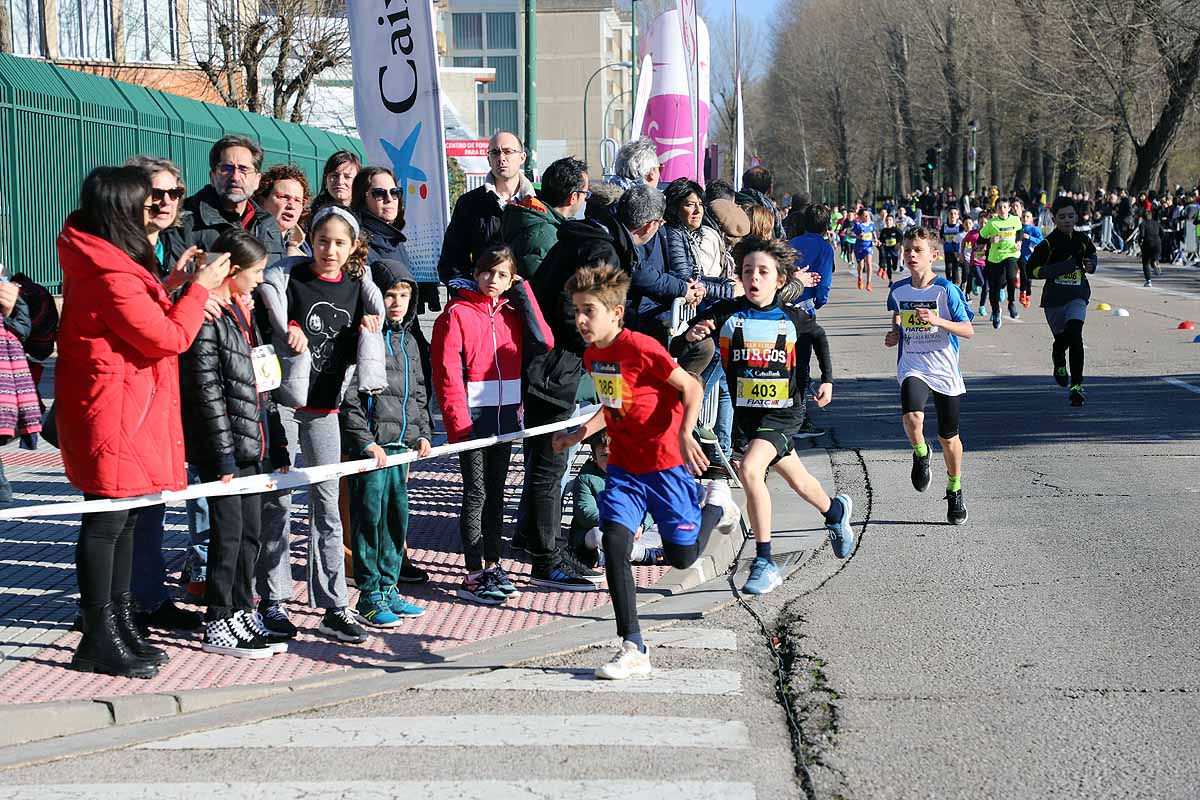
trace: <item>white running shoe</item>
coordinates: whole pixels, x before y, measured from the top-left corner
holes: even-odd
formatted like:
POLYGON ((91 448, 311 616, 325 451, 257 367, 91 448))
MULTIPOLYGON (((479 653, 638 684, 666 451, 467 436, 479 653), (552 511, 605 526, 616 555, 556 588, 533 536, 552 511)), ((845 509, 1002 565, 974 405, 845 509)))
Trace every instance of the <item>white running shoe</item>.
POLYGON ((714 504, 722 508, 722 515, 716 526, 716 530, 721 533, 727 535, 733 531, 741 517, 741 509, 732 496, 730 488, 727 482, 720 480, 714 480, 708 483, 704 505, 714 504))
POLYGON ((613 680, 624 680, 634 676, 650 675, 652 669, 648 654, 648 646, 646 652, 642 652, 637 645, 629 641, 622 641, 620 649, 610 661, 595 670, 596 679, 613 680))

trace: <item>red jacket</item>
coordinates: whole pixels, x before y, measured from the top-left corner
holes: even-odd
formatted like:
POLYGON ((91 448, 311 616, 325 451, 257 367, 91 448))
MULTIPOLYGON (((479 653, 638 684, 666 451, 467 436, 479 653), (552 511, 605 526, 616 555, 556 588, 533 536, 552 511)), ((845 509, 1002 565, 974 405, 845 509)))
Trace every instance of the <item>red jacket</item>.
POLYGON ((184 447, 181 422, 177 355, 188 348, 203 322, 207 290, 193 283, 173 305, 157 277, 106 240, 77 230, 74 215, 69 217, 56 242, 64 277, 64 303, 57 337, 58 355, 55 373, 55 417, 63 461, 70 484, 86 493, 110 497, 128 497, 186 486, 184 447))
POLYGON ((522 281, 514 289, 520 308, 507 297, 498 298, 495 303, 476 290, 457 287, 457 295, 436 320, 431 345, 433 377, 449 441, 456 442, 515 432, 521 429, 520 409, 521 405, 524 342, 529 341, 540 349, 553 347, 553 337, 526 282, 522 281))

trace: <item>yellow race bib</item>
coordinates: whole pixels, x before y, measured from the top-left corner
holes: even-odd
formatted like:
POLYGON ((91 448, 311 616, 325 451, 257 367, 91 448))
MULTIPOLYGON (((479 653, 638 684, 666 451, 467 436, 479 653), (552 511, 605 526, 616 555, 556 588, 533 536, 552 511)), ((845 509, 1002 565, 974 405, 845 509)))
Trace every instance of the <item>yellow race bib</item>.
POLYGON ((764 378, 742 377, 737 380, 737 405, 742 407, 783 408, 791 405, 791 399, 789 393, 789 381, 785 378, 764 378))

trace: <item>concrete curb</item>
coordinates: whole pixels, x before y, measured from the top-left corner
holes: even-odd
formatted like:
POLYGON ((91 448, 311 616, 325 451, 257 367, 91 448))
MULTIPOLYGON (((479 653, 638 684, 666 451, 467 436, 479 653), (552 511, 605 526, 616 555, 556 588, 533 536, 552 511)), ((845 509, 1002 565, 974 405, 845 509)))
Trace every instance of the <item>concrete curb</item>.
MULTIPOLYGON (((0 749, 54 738, 217 708, 224 706, 342 684, 374 676, 381 676, 400 669, 410 671, 428 667, 429 662, 398 662, 394 668, 346 669, 275 684, 255 684, 160 693, 0 706, 0 749)), ((714 534, 695 564, 683 570, 671 568, 652 586, 642 590, 639 608, 687 592, 724 574, 736 557, 742 542, 740 530, 728 535, 714 534)), ((531 629, 504 634, 438 652, 437 662, 452 662, 494 650, 511 648, 610 618, 612 609, 611 604, 604 604, 579 617, 554 621, 531 629)))

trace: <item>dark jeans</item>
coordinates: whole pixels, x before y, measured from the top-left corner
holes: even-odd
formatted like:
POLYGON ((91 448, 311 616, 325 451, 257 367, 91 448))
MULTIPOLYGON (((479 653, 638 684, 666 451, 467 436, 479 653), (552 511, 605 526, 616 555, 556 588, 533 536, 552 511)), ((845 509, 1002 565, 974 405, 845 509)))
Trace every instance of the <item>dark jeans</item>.
MULTIPOLYGON (((235 610, 250 611, 253 607, 253 589, 254 569, 258 551, 261 523, 261 493, 209 497, 208 502, 211 528, 208 550, 206 592, 207 620, 229 618, 235 610)), ((260 473, 259 465, 238 467, 235 477, 245 477, 260 473)), ((218 474, 199 468, 201 479, 206 482, 220 479, 218 474)))
POLYGON ((504 491, 511 455, 511 444, 507 442, 460 453, 460 463, 463 477, 462 506, 460 518, 460 531, 466 566, 469 572, 479 572, 483 567, 483 561, 498 562, 504 513, 504 491))
POLYGON ((1008 303, 1013 303, 1017 301, 1016 290, 1017 258, 1009 258, 995 263, 990 262, 985 266, 988 288, 988 296, 993 313, 1000 313, 1000 290, 1006 287, 1008 303))
MULTIPOLYGON (((534 569, 552 569, 557 559, 557 539, 561 526, 562 504, 562 479, 567 470, 569 459, 568 451, 556 453, 552 447, 553 433, 526 438, 522 443, 525 463, 525 514, 521 525, 534 569)), ((526 429, 571 418, 574 408, 564 409, 547 403, 535 397, 527 396, 524 405, 526 429)))
MULTIPOLYGON (((397 584, 405 546, 409 514, 407 487, 408 465, 398 465, 353 476, 351 502, 352 553, 356 585, 363 595, 378 591, 386 591, 397 584)), ((404 452, 405 448, 394 446, 383 447, 388 456, 404 452)))
MULTIPOLYGON (((97 607, 109 604, 113 599, 129 591, 133 551, 133 529, 141 508, 132 510, 83 513, 76 551, 77 580, 80 592, 80 605, 84 607, 97 607)), ((102 499, 100 495, 84 494, 86 500, 102 499)))
POLYGON ((147 612, 154 612, 170 598, 166 583, 166 569, 163 551, 165 505, 160 504, 139 509, 132 535, 132 573, 130 589, 137 609, 147 612))
POLYGON ((1141 244, 1141 251, 1142 267, 1145 281, 1151 280, 1152 269, 1156 268, 1162 251, 1160 241, 1143 241, 1141 244))

